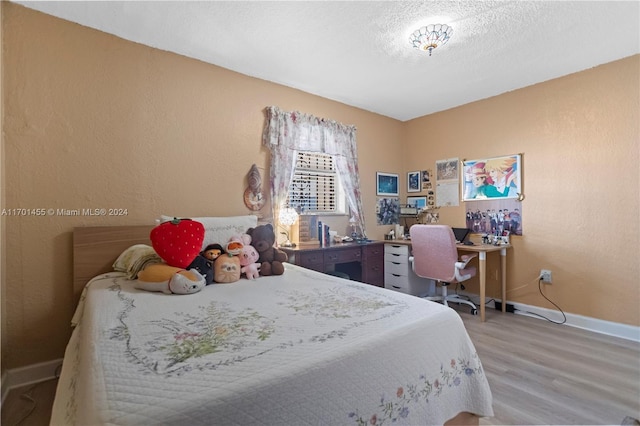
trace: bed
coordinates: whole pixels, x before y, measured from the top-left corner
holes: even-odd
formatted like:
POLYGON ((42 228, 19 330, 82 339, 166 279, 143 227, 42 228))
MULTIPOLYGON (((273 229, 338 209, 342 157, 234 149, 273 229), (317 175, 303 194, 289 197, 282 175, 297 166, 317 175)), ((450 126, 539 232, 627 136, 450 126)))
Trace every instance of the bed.
POLYGON ((206 286, 201 292, 189 295, 168 295, 137 290, 123 272, 113 272, 111 265, 123 250, 134 244, 149 244, 150 226, 80 227, 74 230, 74 290, 79 302, 72 321, 73 331, 67 347, 52 413, 51 425, 153 425, 251 425, 478 424, 479 417, 493 415, 491 393, 481 363, 458 314, 440 304, 287 264, 284 275, 206 286))

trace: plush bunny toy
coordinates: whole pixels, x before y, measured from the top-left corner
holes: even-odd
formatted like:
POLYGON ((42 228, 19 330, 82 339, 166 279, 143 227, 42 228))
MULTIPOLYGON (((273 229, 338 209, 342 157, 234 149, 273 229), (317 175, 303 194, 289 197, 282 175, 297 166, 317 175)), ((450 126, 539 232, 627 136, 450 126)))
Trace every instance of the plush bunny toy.
POLYGON ((259 254, 255 248, 251 245, 247 243, 239 255, 241 267, 241 272, 249 279, 254 279, 260 277, 259 270, 261 265, 257 262, 259 258, 259 254))

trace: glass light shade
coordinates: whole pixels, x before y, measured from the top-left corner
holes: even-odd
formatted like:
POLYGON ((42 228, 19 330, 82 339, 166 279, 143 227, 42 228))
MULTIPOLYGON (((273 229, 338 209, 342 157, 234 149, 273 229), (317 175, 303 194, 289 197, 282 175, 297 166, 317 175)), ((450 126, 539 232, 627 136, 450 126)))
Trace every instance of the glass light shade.
POLYGON ((432 50, 438 47, 438 46, 446 44, 453 32, 453 28, 445 24, 431 24, 420 28, 412 33, 410 37, 410 41, 415 49, 428 50, 431 57, 432 50))
POLYGON ((279 222, 283 225, 290 226, 294 224, 297 220, 298 218, 298 214, 295 209, 288 207, 280 210, 279 215, 279 222))

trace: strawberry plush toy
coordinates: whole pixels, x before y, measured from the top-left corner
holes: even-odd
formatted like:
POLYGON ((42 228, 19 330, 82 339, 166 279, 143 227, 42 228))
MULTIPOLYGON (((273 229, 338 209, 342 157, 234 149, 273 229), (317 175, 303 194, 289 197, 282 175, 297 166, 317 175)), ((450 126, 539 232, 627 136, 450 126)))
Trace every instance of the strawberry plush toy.
POLYGON ((157 254, 170 266, 186 269, 201 251, 205 233, 204 226, 199 222, 188 219, 182 219, 174 218, 173 220, 164 222, 152 229, 150 236, 152 245, 157 254))

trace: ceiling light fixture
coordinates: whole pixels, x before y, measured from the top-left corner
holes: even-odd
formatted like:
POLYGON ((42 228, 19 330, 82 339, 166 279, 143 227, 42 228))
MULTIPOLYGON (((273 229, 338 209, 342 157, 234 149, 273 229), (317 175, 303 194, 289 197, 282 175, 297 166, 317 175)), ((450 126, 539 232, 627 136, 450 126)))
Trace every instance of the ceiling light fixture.
POLYGON ((422 50, 428 50, 431 57, 432 50, 438 47, 438 46, 446 44, 453 32, 453 28, 445 24, 432 24, 422 27, 413 32, 410 37, 410 42, 412 43, 413 47, 422 50))

